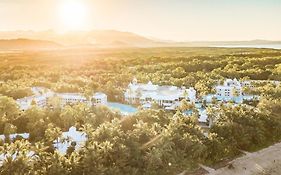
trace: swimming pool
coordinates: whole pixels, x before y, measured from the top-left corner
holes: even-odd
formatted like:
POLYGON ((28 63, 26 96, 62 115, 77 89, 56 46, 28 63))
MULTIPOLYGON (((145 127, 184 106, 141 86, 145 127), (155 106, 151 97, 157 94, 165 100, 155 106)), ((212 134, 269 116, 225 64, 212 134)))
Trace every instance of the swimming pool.
POLYGON ((133 107, 133 106, 120 103, 110 102, 108 102, 107 105, 109 108, 120 111, 122 113, 120 114, 127 115, 132 114, 136 112, 137 112, 137 108, 133 107))
MULTIPOLYGON (((206 123, 208 118, 207 112, 206 109, 201 107, 202 108, 197 108, 198 112, 199 112, 199 116, 198 120, 199 122, 203 122, 206 123)), ((191 116, 193 112, 191 111, 193 110, 189 110, 182 112, 188 116, 191 116)))

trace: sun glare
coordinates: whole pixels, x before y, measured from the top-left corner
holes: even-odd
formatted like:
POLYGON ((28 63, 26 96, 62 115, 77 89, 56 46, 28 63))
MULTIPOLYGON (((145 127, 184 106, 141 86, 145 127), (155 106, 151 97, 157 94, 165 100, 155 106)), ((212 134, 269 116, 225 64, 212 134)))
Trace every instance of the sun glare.
POLYGON ((84 30, 87 25, 87 17, 88 10, 86 4, 85 4, 80 0, 66 0, 64 1, 63 1, 59 8, 59 14, 60 24, 62 27, 61 31, 62 30, 84 30))

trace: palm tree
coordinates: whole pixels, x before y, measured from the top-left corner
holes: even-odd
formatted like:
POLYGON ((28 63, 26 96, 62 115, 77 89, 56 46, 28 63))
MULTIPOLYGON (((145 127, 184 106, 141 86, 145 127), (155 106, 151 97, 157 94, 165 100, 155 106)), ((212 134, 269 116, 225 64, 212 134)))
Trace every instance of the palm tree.
POLYGON ((61 129, 59 127, 55 127, 51 122, 49 125, 48 123, 48 127, 45 132, 45 137, 48 143, 49 142, 54 142, 52 141, 56 140, 57 146, 58 148, 59 140, 60 136, 61 138, 62 133, 61 129))
POLYGON ((87 101, 87 102, 91 103, 92 101, 92 97, 94 93, 93 90, 87 89, 86 89, 83 94, 85 97, 87 101))
POLYGON ((17 127, 12 124, 8 123, 6 123, 4 129, 4 133, 6 142, 8 142, 9 144, 10 140, 10 134, 12 134, 16 133, 17 129, 17 127))
POLYGON ((211 127, 216 120, 218 119, 219 115, 219 110, 220 112, 219 108, 218 108, 214 106, 210 106, 206 108, 206 110, 208 118, 209 123, 209 127, 211 127))

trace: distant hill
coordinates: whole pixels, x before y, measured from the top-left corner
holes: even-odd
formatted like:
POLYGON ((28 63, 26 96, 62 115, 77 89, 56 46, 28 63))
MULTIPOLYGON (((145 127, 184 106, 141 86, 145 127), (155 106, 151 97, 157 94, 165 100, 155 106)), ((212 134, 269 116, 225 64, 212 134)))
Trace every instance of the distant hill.
POLYGON ((149 47, 156 46, 157 42, 133 33, 127 32, 123 32, 112 30, 93 30, 95 31, 79 32, 68 32, 63 34, 59 34, 53 31, 33 32, 35 31, 18 31, 4 32, 0 32, 0 39, 7 39, 26 38, 34 40, 46 40, 51 41, 67 46, 76 46, 87 45, 87 46, 91 45, 95 47, 149 47))
POLYGON ((14 50, 31 49, 52 49, 61 47, 61 45, 51 41, 40 40, 22 39, 7 39, 1 40, 0 38, 0 50, 14 50))
MULTIPOLYGON (((251 40, 247 41, 202 41, 186 42, 180 43, 184 45, 187 44, 195 46, 215 46, 222 45, 220 46, 234 45, 238 45, 236 46, 243 45, 266 45, 281 44, 281 41, 277 41, 263 40, 251 40)), ((178 44, 180 44, 179 42, 178 44)))
POLYGON ((212 46, 243 45, 251 45, 274 44, 281 44, 281 41, 254 40, 250 41, 197 41, 177 42, 162 40, 151 38, 147 38, 143 36, 129 32, 124 32, 113 30, 103 30, 81 31, 62 33, 64 34, 57 33, 51 30, 46 31, 42 31, 38 32, 32 31, 14 31, 0 32, 0 49, 5 47, 9 48, 11 47, 18 48, 27 47, 50 48, 58 47, 59 44, 65 47, 94 47, 98 48, 131 47, 208 47, 212 46), (25 40, 16 38, 28 38, 25 40))

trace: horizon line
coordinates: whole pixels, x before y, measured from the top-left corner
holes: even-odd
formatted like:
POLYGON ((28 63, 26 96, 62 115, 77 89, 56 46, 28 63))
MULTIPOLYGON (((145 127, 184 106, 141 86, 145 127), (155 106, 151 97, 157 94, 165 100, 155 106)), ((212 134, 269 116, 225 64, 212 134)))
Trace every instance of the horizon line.
MULTIPOLYGON (((113 29, 108 29, 104 28, 106 29, 93 29, 75 30, 70 30, 62 32, 58 30, 54 29, 38 29, 40 30, 34 29, 25 29, 3 30, 0 29, 0 33, 3 32, 53 32, 59 35, 63 35, 71 33, 87 32, 96 31, 112 31, 125 33, 129 33, 137 35, 141 37, 155 41, 162 42, 174 42, 179 43, 198 42, 236 42, 255 41, 272 41, 274 42, 281 41, 281 39, 274 40, 270 39, 257 38, 241 40, 242 39, 236 40, 176 40, 161 38, 156 37, 129 31, 113 29)), ((18 37, 20 38, 12 38, 15 39, 31 39, 26 37, 22 38, 18 37)), ((0 38, 1 40, 5 38, 0 38)))

